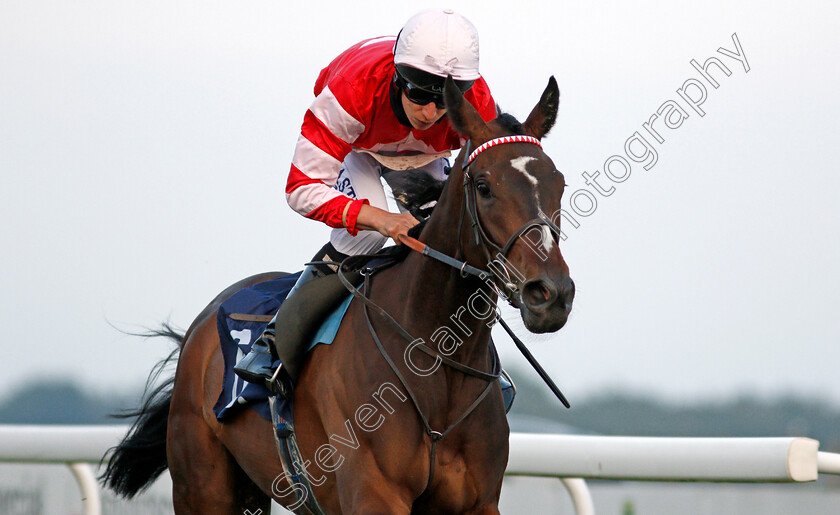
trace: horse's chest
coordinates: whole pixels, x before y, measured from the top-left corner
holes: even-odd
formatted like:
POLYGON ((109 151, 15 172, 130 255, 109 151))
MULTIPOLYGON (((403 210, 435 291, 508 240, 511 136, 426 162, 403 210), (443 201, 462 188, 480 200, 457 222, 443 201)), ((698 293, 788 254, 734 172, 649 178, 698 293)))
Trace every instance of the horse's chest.
POLYGON ((490 452, 484 445, 472 445, 460 446, 456 449, 437 449, 434 465, 435 469, 430 499, 437 507, 444 507, 444 512, 463 512, 496 500, 500 482, 503 476, 508 454, 506 445, 501 444, 490 452))

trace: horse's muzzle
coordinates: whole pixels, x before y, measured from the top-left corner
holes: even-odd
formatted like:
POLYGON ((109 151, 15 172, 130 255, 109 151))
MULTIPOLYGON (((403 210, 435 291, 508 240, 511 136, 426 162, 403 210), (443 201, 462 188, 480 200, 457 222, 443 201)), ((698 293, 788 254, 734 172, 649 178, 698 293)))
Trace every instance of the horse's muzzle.
POLYGON ((527 281, 522 285, 520 293, 520 311, 526 327, 529 331, 536 333, 555 332, 565 325, 572 307, 575 291, 575 286, 572 279, 567 275, 558 282, 551 281, 545 276, 538 277, 527 281))

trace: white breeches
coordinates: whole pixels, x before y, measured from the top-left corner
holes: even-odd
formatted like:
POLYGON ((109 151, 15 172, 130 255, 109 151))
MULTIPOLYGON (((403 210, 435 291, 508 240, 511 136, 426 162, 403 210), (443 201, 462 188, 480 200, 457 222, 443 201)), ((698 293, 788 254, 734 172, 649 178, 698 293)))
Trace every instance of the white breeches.
MULTIPOLYGON (((385 191, 385 186, 381 179, 382 174, 391 171, 378 162, 375 158, 368 154, 356 152, 351 152, 344 160, 340 173, 334 188, 353 199, 368 199, 371 206, 390 211, 385 191)), ((356 236, 352 236, 343 228, 332 229, 330 241, 337 251, 350 255, 374 253, 385 245, 387 238, 376 231, 362 230, 356 236)), ((419 173, 426 172, 438 180, 445 180, 444 167, 449 162, 443 158, 439 158, 426 165, 416 169, 401 171, 393 171, 393 173, 419 173)), ((402 207, 397 204, 398 209, 402 211, 402 207)))

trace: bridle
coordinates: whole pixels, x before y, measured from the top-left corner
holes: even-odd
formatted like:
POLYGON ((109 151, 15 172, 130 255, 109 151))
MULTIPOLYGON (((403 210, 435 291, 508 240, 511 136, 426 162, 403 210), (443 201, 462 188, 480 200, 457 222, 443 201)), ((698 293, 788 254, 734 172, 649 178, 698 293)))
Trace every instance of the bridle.
MULTIPOLYGON (((558 226, 554 223, 540 210, 537 217, 522 224, 517 230, 512 233, 504 245, 498 245, 488 235, 486 230, 482 224, 478 210, 476 184, 470 168, 474 161, 482 152, 500 145, 510 143, 526 143, 535 145, 542 149, 542 145, 538 139, 530 136, 520 135, 515 135, 491 139, 470 152, 471 140, 467 141, 464 153, 467 157, 463 161, 462 169, 464 186, 464 200, 458 228, 459 254, 464 257, 464 253, 461 247, 461 235, 465 211, 468 216, 472 227, 476 246, 482 249, 488 265, 496 259, 505 258, 514 244, 527 232, 533 228, 546 227, 559 244, 561 231, 558 226)), ((490 273, 502 282, 505 287, 510 291, 510 295, 502 295, 510 300, 518 291, 519 287, 512 280, 506 266, 490 266, 490 273)))
MULTIPOLYGON (((430 466, 427 488, 421 496, 427 495, 434 476, 437 442, 442 440, 475 410, 489 393, 502 372, 498 357, 494 348, 491 354, 492 363, 490 373, 467 366, 437 352, 416 339, 384 309, 370 299, 371 276, 375 274, 377 267, 365 266, 359 272, 364 278, 363 289, 357 288, 345 275, 348 263, 358 258, 368 258, 374 256, 349 256, 339 265, 337 275, 346 288, 363 304, 362 308, 370 335, 379 351, 407 393, 430 440, 430 466), (435 430, 422 410, 413 390, 388 353, 374 328, 369 313, 371 309, 387 321, 405 341, 411 342, 411 347, 420 350, 444 364, 465 374, 486 381, 487 385, 459 417, 443 429, 435 430)), ((492 256, 488 248, 495 250, 498 256, 505 257, 513 245, 525 232, 534 227, 546 226, 559 239, 560 229, 541 212, 538 217, 523 224, 511 235, 503 246, 498 245, 490 239, 481 223, 476 201, 476 187, 469 168, 477 156, 488 149, 504 143, 530 143, 541 147, 539 140, 529 136, 516 135, 492 139, 469 153, 470 143, 469 139, 464 152, 468 156, 461 168, 464 178, 465 195, 458 227, 459 254, 464 256, 461 246, 461 234, 465 212, 469 216, 474 232, 477 245, 481 247, 491 264, 492 256)), ((519 288, 511 280, 505 267, 500 267, 504 272, 497 271, 496 267, 490 266, 490 271, 482 270, 434 249, 411 237, 400 237, 401 243, 416 251, 460 270, 462 276, 472 275, 493 285, 488 279, 492 276, 501 280, 506 287, 515 293, 519 288)), ((511 337, 518 348, 565 407, 569 407, 568 401, 527 348, 497 312, 496 319, 511 337)))
MULTIPOLYGON (((510 274, 505 266, 491 266, 493 259, 488 247, 496 251, 496 257, 505 258, 513 245, 523 234, 532 228, 546 226, 559 244, 561 231, 558 226, 554 223, 540 210, 537 218, 527 221, 514 231, 503 246, 496 244, 488 235, 481 223, 476 200, 476 185, 469 168, 480 153, 501 144, 514 143, 527 143, 536 145, 542 149, 539 139, 523 135, 515 135, 491 139, 470 152, 471 140, 467 140, 463 154, 467 156, 462 162, 461 172, 463 173, 465 195, 458 224, 458 252, 465 260, 461 237, 465 212, 469 217, 473 228, 476 245, 482 249, 487 259, 489 271, 480 269, 434 249, 411 237, 402 237, 401 242, 413 250, 460 270, 461 277, 472 275, 489 284, 495 286, 498 294, 510 303, 519 288, 510 278, 510 274), (510 296, 503 295, 496 283, 489 280, 491 276, 499 279, 510 292, 510 296)), ((498 313, 496 319, 512 339, 517 347, 551 390, 566 408, 570 407, 569 402, 524 344, 498 313)))

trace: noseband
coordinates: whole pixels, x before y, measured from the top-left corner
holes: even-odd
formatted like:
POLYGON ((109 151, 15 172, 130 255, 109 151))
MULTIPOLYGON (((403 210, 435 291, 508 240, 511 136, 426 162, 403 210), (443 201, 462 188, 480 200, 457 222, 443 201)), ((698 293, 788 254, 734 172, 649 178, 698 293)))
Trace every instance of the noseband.
MULTIPOLYGON (((446 356, 442 356, 424 344, 414 345, 416 339, 380 306, 369 299, 370 277, 375 270, 365 266, 360 272, 366 276, 364 294, 346 278, 344 272, 347 261, 362 256, 350 256, 338 267, 338 277, 352 294, 364 304, 363 310, 370 333, 379 351, 401 383, 411 399, 427 434, 431 438, 430 465, 428 484, 432 483, 434 467, 436 443, 442 439, 480 405, 502 372, 494 350, 493 369, 489 374, 457 362, 446 356), (445 364, 465 374, 485 380, 489 383, 482 392, 460 416, 443 431, 432 429, 407 381, 391 359, 374 329, 369 316, 369 307, 387 320, 405 340, 412 343, 411 349, 415 347, 445 364)), ((518 238, 532 227, 547 226, 559 239, 560 229, 541 212, 538 217, 525 223, 511 235, 505 245, 500 247, 489 238, 481 223, 477 210, 475 184, 469 170, 470 165, 480 153, 499 144, 510 143, 530 143, 541 147, 539 140, 528 136, 509 136, 488 141, 471 153, 463 166, 465 195, 458 227, 459 253, 464 255, 460 247, 464 213, 468 213, 475 233, 476 242, 492 262, 488 246, 504 257, 518 238)), ((489 273, 434 249, 411 237, 403 236, 399 241, 416 251, 460 270, 462 276, 473 275, 484 281, 495 275, 514 294, 519 288, 512 283, 505 267, 500 267, 504 272, 504 276, 491 266, 489 273)), ((519 349, 564 406, 569 407, 569 402, 521 341, 497 313, 496 318, 511 337, 519 349)), ((470 144, 468 140, 466 151, 470 144)))
MULTIPOLYGON (((501 144, 512 143, 527 143, 536 145, 541 149, 541 143, 537 138, 521 135, 516 135, 491 139, 470 152, 471 140, 467 140, 466 149, 467 156, 461 169, 464 175, 464 192, 465 196, 458 228, 460 255, 464 255, 461 245, 461 233, 465 211, 469 217, 473 231, 476 245, 482 249, 489 264, 495 259, 488 248, 493 250, 498 258, 506 258, 511 248, 522 235, 533 228, 545 226, 560 243, 560 229, 540 209, 538 217, 524 223, 510 236, 505 244, 501 246, 494 242, 488 235, 481 222, 477 206, 475 181, 470 171, 470 167, 480 153, 501 144)), ((512 295, 516 293, 519 288, 511 279, 506 267, 490 267, 490 273, 502 281, 505 287, 509 289, 512 295)))

